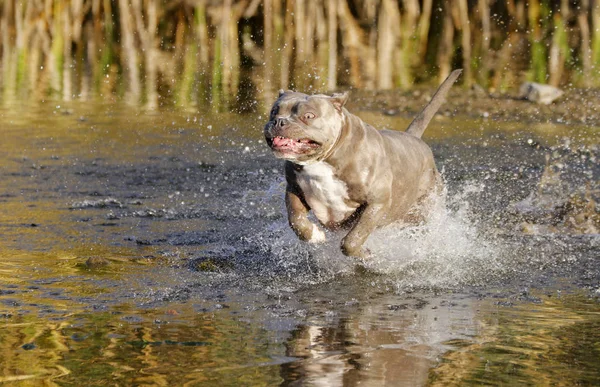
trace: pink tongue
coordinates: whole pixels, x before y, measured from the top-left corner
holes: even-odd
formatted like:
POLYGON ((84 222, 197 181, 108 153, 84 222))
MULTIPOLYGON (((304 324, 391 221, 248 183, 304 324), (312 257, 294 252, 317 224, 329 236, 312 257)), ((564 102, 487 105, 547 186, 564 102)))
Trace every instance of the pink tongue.
POLYGON ((288 138, 276 137, 274 138, 273 139, 273 145, 277 147, 291 146, 295 144, 296 142, 297 141, 288 138))

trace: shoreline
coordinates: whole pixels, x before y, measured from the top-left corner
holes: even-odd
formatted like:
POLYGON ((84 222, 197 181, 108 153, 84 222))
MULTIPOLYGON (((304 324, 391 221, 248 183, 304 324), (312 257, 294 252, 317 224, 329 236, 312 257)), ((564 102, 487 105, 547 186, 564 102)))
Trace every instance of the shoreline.
MULTIPOLYGON (((494 93, 489 93, 478 87, 472 87, 468 91, 455 86, 449 93, 445 103, 441 107, 438 113, 446 116, 461 116, 471 118, 486 118, 490 120, 506 122, 546 123, 563 124, 567 125, 574 124, 600 128, 600 89, 584 89, 578 88, 564 89, 564 95, 549 105, 539 104, 520 98, 517 92, 504 94, 494 93)), ((436 89, 419 87, 409 91, 390 90, 386 91, 351 90, 351 94, 348 104, 350 110, 357 110, 380 111, 387 115, 412 117, 424 107, 436 89)))

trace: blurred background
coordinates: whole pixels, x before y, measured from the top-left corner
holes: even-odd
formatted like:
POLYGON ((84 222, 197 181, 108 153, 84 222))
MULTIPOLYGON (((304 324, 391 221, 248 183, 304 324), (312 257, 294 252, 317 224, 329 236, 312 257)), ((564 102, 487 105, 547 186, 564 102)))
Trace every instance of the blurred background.
POLYGON ((503 92, 517 88, 522 81, 546 83, 556 86, 595 87, 600 86, 600 2, 593 0, 401 0, 227 0, 221 1, 197 0, 0 0, 0 88, 3 101, 26 100, 56 100, 121 99, 153 109, 163 105, 192 106, 209 105, 217 109, 236 108, 240 111, 256 109, 257 100, 270 99, 279 88, 293 88, 310 92, 350 88, 379 90, 408 89, 419 83, 437 83, 454 68, 464 68, 462 82, 467 86, 478 85, 491 92, 503 92))

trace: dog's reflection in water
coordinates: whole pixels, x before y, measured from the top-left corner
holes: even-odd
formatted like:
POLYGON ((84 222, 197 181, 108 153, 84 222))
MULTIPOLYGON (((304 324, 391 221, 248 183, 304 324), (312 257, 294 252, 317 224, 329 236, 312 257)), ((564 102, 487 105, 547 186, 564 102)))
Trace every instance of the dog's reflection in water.
POLYGON ((285 365, 282 369, 282 376, 290 385, 331 386, 423 386, 428 380, 430 369, 435 366, 441 355, 451 347, 443 344, 451 339, 466 338, 475 334, 477 328, 474 319, 475 308, 470 300, 461 300, 460 304, 439 299, 427 300, 403 300, 401 304, 394 304, 392 299, 373 302, 369 299, 369 305, 357 307, 356 312, 331 324, 315 322, 311 325, 305 325, 296 330, 288 343, 287 356, 303 359, 285 365))

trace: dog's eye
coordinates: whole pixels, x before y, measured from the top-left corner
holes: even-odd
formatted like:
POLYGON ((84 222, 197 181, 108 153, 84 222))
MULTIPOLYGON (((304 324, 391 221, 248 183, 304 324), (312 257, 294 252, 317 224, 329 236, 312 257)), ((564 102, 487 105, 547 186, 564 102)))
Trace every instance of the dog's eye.
POLYGON ((315 118, 315 114, 311 112, 308 112, 304 114, 303 117, 306 120, 311 120, 315 118))

